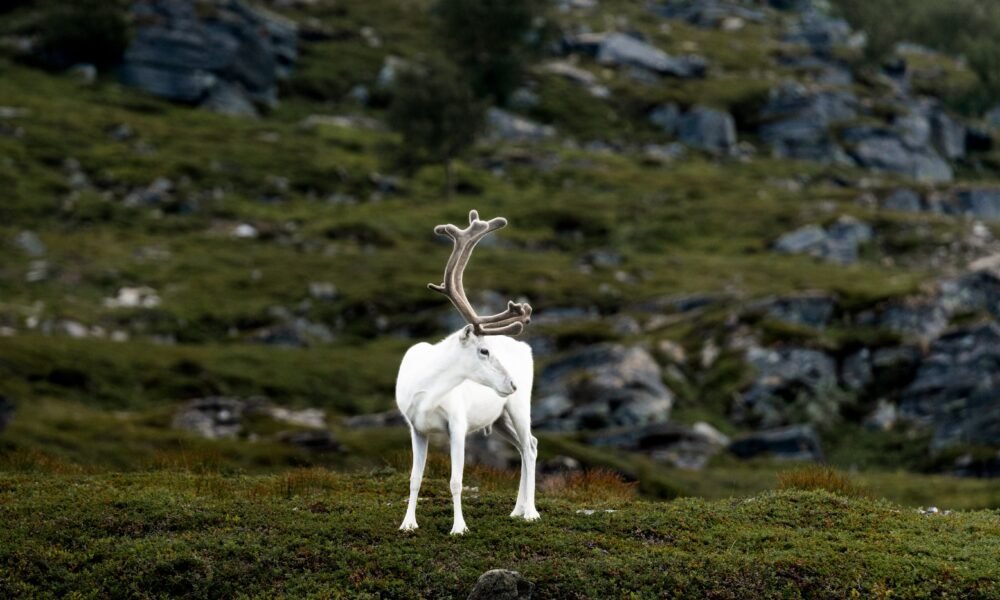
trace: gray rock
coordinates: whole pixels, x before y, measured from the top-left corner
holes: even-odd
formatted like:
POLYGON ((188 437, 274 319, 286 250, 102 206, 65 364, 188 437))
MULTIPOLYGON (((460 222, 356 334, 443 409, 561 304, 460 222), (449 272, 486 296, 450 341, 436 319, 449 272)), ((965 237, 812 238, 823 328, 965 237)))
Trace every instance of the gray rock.
POLYGON ((1000 320, 1000 274, 994 271, 982 270, 968 273, 957 278, 942 281, 939 285, 939 295, 938 302, 948 314, 954 314, 962 312, 989 312, 995 319, 1000 320))
POLYGON ((815 53, 822 56, 830 56, 835 47, 849 44, 853 32, 845 19, 833 18, 814 8, 810 8, 803 11, 798 22, 793 24, 786 34, 785 40, 789 42, 808 46, 815 53))
POLYGON ((989 221, 1000 221, 1000 188, 978 188, 959 191, 955 197, 955 204, 953 210, 962 214, 989 221))
POLYGON ((593 96, 599 98, 606 98, 610 97, 610 90, 605 86, 601 84, 597 76, 590 72, 574 65, 569 62, 561 60, 546 63, 539 67, 541 71, 562 77, 583 87, 593 96))
POLYGON ((825 327, 832 316, 835 306, 835 299, 827 294, 814 292, 779 298, 765 302, 763 307, 768 318, 787 323, 817 328, 825 327))
POLYGON ((533 404, 532 420, 539 428, 561 430, 600 429, 618 426, 636 426, 667 421, 675 396, 662 382, 659 366, 646 350, 639 347, 628 347, 612 344, 603 344, 584 348, 550 364, 543 370, 539 378, 539 391, 533 404))
POLYGON ((796 425, 787 427, 756 432, 741 437, 733 441, 728 448, 730 452, 740 458, 747 459, 762 456, 768 456, 782 460, 807 461, 819 462, 823 460, 823 455, 819 438, 812 426, 808 425, 796 425))
POLYGON ((871 385, 874 379, 871 351, 867 348, 863 348, 846 358, 841 368, 841 380, 847 389, 857 392, 861 392, 871 385))
POLYGON ((983 119, 991 126, 996 129, 1000 129, 1000 104, 998 104, 984 114, 983 119))
POLYGON ((487 113, 487 127, 489 137, 499 140, 519 142, 540 142, 554 137, 556 132, 553 127, 536 123, 528 119, 498 108, 490 108, 487 113))
POLYGON ((863 420, 863 426, 870 431, 889 431, 894 427, 898 419, 898 411, 897 406, 883 399, 880 399, 874 411, 863 420))
POLYGON ((208 7, 198 7, 190 0, 151 0, 134 3, 132 11, 137 27, 121 68, 121 77, 125 83, 169 100, 195 104, 209 103, 216 110, 239 115, 251 114, 250 106, 273 106, 277 100, 278 81, 288 76, 297 58, 297 28, 293 23, 259 9, 249 7, 240 0, 221 0, 208 7))
POLYGON ((890 304, 881 311, 878 321, 879 326, 901 334, 915 336, 927 339, 934 338, 946 329, 949 321, 950 312, 934 299, 920 298, 908 298, 890 304))
POLYGON ((353 429, 377 428, 386 427, 400 427, 407 426, 407 422, 404 416, 400 413, 398 409, 392 409, 385 412, 366 414, 349 417, 345 417, 342 421, 345 427, 353 429))
POLYGON ((966 128, 962 123, 942 110, 937 110, 931 118, 933 143, 945 158, 953 161, 964 157, 966 149, 966 128))
POLYGON ((786 234, 779 238, 774 245, 775 250, 785 253, 799 253, 810 252, 819 247, 826 241, 826 233, 821 227, 814 225, 808 225, 786 234))
POLYGON ((929 355, 921 364, 914 382, 904 390, 899 407, 901 416, 931 426, 934 431, 932 447, 941 448, 962 444, 1000 445, 1000 373, 1000 324, 989 323, 954 331, 943 336, 932 344, 929 355))
POLYGON ((599 446, 609 446, 618 449, 647 454, 654 460, 672 465, 677 468, 696 470, 704 468, 708 462, 720 449, 728 444, 728 439, 712 429, 715 435, 707 431, 702 427, 697 428, 671 423, 658 423, 635 428, 615 430, 593 436, 588 439, 589 443, 599 446))
POLYGON ((649 121, 658 127, 668 135, 675 135, 677 131, 679 122, 681 117, 681 112, 678 106, 674 103, 668 103, 656 107, 648 116, 649 121))
POLYGON ((873 240, 874 233, 870 225, 848 216, 843 216, 825 230, 815 225, 806 226, 784 235, 775 242, 774 250, 784 253, 804 253, 833 262, 844 264, 851 264, 857 261, 859 254, 859 246, 873 240))
POLYGON ((683 20, 699 27, 708 28, 717 28, 723 25, 727 20, 738 19, 750 22, 759 23, 766 21, 765 12, 732 2, 728 2, 717 0, 682 0, 653 6, 652 10, 657 14, 665 18, 683 20))
POLYGON ((692 55, 673 57, 648 43, 629 35, 618 33, 610 33, 603 36, 596 48, 596 58, 600 63, 624 67, 636 67, 656 74, 681 78, 700 78, 705 76, 708 64, 703 57, 692 55))
POLYGON ((837 373, 835 360, 823 353, 815 350, 800 348, 770 349, 753 346, 746 352, 746 361, 754 370, 755 378, 748 388, 734 400, 732 416, 735 421, 762 427, 774 427, 788 424, 797 420, 807 419, 812 422, 824 422, 834 416, 842 397, 837 392, 837 373))
POLYGON ((912 189, 908 188, 898 188, 889 194, 882 202, 882 207, 887 210, 906 212, 921 212, 923 209, 922 199, 919 193, 912 189))
POLYGON ((518 572, 501 569, 492 569, 479 577, 467 600, 530 600, 535 585, 521 577, 518 572))
POLYGON ((44 256, 47 250, 46 246, 34 232, 26 230, 17 234, 14 241, 18 248, 31 257, 38 258, 44 256))
POLYGON ((0 432, 3 432, 9 424, 13 418, 15 410, 14 403, 5 396, 0 395, 0 432))
POLYGON ((221 397, 209 397, 189 401, 180 408, 173 418, 173 427, 189 431, 209 439, 235 438, 242 429, 242 421, 247 403, 237 398, 221 397))
POLYGON ((258 116, 258 111, 241 87, 220 81, 209 93, 207 98, 202 103, 202 107, 217 113, 237 117, 246 117, 253 118, 258 116))
POLYGON ((695 148, 715 154, 726 154, 731 152, 737 141, 734 119, 729 113, 701 106, 697 106, 682 116, 678 124, 678 136, 681 141, 695 148))
POLYGON ((768 102, 761 111, 762 124, 759 129, 759 135, 772 149, 778 157, 817 161, 828 163, 840 163, 849 162, 849 158, 837 144, 830 132, 830 125, 856 118, 858 98, 851 92, 830 90, 814 91, 794 82, 785 84, 771 91, 768 102))
POLYGON ((922 182, 935 183, 949 182, 953 180, 954 174, 949 164, 930 147, 910 149, 895 131, 886 129, 863 126, 850 128, 843 133, 850 154, 860 166, 878 171, 901 174, 922 182))

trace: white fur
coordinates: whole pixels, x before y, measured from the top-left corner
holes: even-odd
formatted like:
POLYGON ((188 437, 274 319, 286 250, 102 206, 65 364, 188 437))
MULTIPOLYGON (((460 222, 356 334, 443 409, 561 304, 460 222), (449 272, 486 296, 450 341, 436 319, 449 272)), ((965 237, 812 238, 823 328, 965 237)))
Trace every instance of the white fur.
POLYGON ((417 529, 415 511, 427 453, 428 435, 433 432, 449 433, 452 470, 450 484, 454 507, 453 535, 468 532, 462 513, 461 500, 465 439, 468 434, 495 425, 496 431, 518 449, 522 458, 520 483, 516 505, 511 515, 531 521, 540 518, 534 503, 535 467, 538 441, 531 435, 530 400, 533 381, 533 359, 529 345, 505 336, 476 336, 470 325, 433 345, 425 343, 416 344, 407 351, 401 363, 396 386, 397 406, 410 424, 413 454, 408 506, 400 530, 417 529), (482 349, 488 350, 488 357, 480 353, 482 349))

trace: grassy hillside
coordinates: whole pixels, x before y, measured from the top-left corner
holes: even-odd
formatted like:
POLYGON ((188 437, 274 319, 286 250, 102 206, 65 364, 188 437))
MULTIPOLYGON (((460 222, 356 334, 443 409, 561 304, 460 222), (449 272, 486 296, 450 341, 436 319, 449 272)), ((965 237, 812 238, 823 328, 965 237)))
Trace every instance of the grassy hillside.
POLYGON ((447 482, 437 473, 426 481, 417 519, 422 527, 412 535, 396 530, 405 506, 406 478, 399 474, 342 475, 323 470, 306 470, 271 476, 228 476, 176 473, 89 476, 57 475, 40 480, 28 475, 0 475, 0 517, 5 525, 5 543, 0 546, 0 592, 7 598, 85 597, 354 597, 409 598, 465 597, 482 571, 499 567, 517 570, 536 585, 534 598, 847 598, 997 597, 1000 593, 995 557, 1000 553, 1000 514, 987 511, 928 516, 884 501, 840 496, 822 491, 771 492, 741 500, 650 503, 632 499, 629 489, 607 478, 593 477, 544 491, 538 501, 543 520, 532 524, 508 518, 517 485, 509 476, 481 470, 466 474, 465 514, 472 532, 463 538, 448 537, 451 513, 447 482))

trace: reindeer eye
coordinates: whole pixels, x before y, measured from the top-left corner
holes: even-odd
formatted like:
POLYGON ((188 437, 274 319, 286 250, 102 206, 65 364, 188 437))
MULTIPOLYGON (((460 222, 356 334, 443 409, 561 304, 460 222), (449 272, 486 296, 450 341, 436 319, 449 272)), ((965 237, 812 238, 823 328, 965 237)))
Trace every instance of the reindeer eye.
POLYGON ((481 356, 487 357, 490 355, 489 350, 485 348, 480 348, 479 352, 481 356))

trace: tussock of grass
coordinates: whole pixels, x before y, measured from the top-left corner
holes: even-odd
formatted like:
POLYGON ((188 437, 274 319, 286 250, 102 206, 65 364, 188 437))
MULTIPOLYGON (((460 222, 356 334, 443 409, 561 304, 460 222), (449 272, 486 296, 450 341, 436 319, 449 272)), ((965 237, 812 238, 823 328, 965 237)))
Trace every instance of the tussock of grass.
POLYGON ((871 495, 867 490, 851 481, 848 475, 831 467, 814 465, 778 473, 778 490, 825 490, 835 494, 851 498, 867 497, 871 495))

